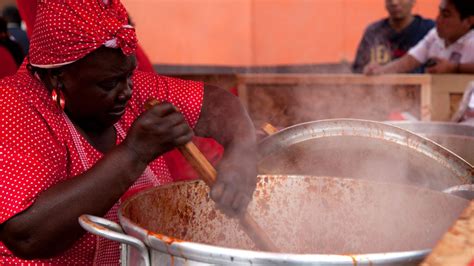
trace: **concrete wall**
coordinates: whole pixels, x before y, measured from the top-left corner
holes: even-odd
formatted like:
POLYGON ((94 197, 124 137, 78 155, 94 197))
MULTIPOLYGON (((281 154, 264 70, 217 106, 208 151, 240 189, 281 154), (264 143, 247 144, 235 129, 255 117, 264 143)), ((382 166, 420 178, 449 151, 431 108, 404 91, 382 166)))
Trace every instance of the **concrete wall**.
MULTIPOLYGON (((359 40, 365 27, 371 22, 386 16, 383 0, 123 0, 135 21, 140 41, 155 64, 169 64, 238 65, 308 64, 352 61, 359 40)), ((439 0, 417 0, 415 12, 431 18, 436 16, 439 0)))
MULTIPOLYGON (((365 27, 371 22, 386 16, 383 0, 122 0, 130 12, 136 24, 138 36, 146 52, 154 64, 195 65, 259 66, 272 65, 309 64, 334 63, 352 61, 359 40, 365 27)), ((435 18, 439 0, 418 0, 414 11, 426 17, 435 18)), ((14 3, 14 0, 0 0, 0 8, 9 3, 14 3)))

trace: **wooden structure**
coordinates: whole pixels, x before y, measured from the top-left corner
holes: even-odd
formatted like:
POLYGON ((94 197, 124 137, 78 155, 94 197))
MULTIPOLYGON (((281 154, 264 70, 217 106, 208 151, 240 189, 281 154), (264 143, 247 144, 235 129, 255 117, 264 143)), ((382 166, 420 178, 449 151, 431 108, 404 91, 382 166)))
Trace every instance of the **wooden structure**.
POLYGON ((277 126, 285 127, 294 124, 313 120, 335 118, 356 118, 382 121, 391 119, 394 114, 408 114, 418 119, 428 121, 448 121, 455 110, 468 83, 474 79, 473 75, 414 75, 410 74, 396 75, 370 76, 347 74, 337 75, 327 74, 244 74, 237 76, 239 97, 247 108, 254 122, 258 123, 269 122, 277 126))
POLYGON ((435 266, 450 265, 469 266, 474 265, 474 199, 448 232, 442 238, 430 254, 420 266, 435 266))

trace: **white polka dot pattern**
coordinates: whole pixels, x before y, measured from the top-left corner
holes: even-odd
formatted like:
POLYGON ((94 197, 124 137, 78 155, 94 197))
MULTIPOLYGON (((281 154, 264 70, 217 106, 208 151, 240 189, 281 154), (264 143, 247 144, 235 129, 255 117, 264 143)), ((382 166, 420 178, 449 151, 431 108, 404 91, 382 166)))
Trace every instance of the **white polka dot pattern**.
MULTIPOLYGON (((61 181, 76 176, 85 170, 66 123, 61 110, 56 106, 46 88, 35 78, 26 72, 22 72, 0 81, 0 174, 0 208, 0 224, 32 205, 38 194, 61 181)), ((133 122, 144 109, 144 103, 150 97, 170 102, 179 108, 190 126, 194 128, 199 118, 203 99, 204 87, 202 83, 159 76, 155 74, 136 71, 133 76, 133 93, 125 113, 118 124, 124 132, 128 131, 133 122)), ((4 245, 0 242, 0 265, 32 264, 37 265, 92 265, 95 258, 95 265, 118 265, 119 245, 107 240, 97 241, 96 237, 87 233, 69 250, 60 256, 48 260, 26 261, 14 257, 4 245), (99 245, 106 248, 101 251, 97 251, 99 245), (98 245, 102 241, 106 244, 98 245)), ((148 166, 158 179, 158 184, 165 184, 173 181, 164 159, 160 157, 148 166)), ((89 165, 95 164, 103 155, 92 147, 84 138, 80 137, 89 165)), ((126 194, 126 196, 148 187, 156 182, 137 182, 126 194)), ((117 221, 117 203, 105 217, 117 221)), ((123 142, 123 137, 117 136, 117 143, 123 142)))
POLYGON ((119 0, 109 1, 109 4, 105 4, 100 0, 86 0, 82 1, 72 0, 40 0, 38 2, 36 22, 31 40, 30 47, 29 60, 32 65, 47 68, 56 67, 73 62, 85 56, 106 43, 111 43, 121 48, 125 55, 130 55, 134 53, 137 45, 137 40, 134 28, 128 25, 127 12, 119 0))

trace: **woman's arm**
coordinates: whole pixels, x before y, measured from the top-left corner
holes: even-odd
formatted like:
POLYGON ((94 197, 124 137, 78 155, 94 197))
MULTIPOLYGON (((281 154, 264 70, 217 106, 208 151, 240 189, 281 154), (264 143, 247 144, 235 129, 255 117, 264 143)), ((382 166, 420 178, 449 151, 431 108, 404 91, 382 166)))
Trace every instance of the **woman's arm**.
POLYGON ((217 180, 211 192, 211 197, 223 211, 230 215, 239 215, 245 210, 252 197, 256 184, 257 171, 256 142, 254 127, 247 113, 241 104, 238 98, 226 91, 213 86, 205 86, 204 95, 204 100, 200 118, 195 128, 196 135, 206 137, 211 137, 224 146, 225 150, 224 156, 217 168, 218 174, 217 180))
POLYGON ((2 224, 0 228, 0 240, 17 256, 25 259, 46 258, 57 255, 71 247, 84 233, 77 220, 80 215, 85 213, 100 216, 105 215, 141 174, 149 162, 170 149, 186 143, 191 140, 193 134, 182 115, 177 112, 171 104, 162 104, 142 114, 134 123, 123 143, 115 147, 90 169, 82 174, 59 183, 40 194, 34 203, 24 211, 14 216, 2 224))
POLYGON ((41 193, 33 205, 21 213, 11 218, 2 225, 0 232, 0 240, 17 256, 25 259, 48 258, 68 249, 84 232, 78 224, 77 219, 81 214, 91 214, 101 216, 107 212, 141 173, 145 169, 145 165, 138 160, 134 153, 130 151, 123 144, 111 152, 88 171, 83 174, 60 183, 41 193))

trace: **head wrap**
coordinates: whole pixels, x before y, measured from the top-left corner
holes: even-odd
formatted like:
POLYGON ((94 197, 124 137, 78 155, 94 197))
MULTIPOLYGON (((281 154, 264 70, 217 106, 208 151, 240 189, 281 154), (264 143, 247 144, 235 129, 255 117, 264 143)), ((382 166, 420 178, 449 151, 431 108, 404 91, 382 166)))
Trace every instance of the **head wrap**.
POLYGON ((30 43, 29 61, 31 65, 42 68, 54 68, 75 62, 103 45, 112 48, 120 48, 126 56, 134 53, 137 46, 137 40, 134 28, 128 22, 128 18, 126 10, 119 0, 39 0, 37 14, 34 31, 30 43))

